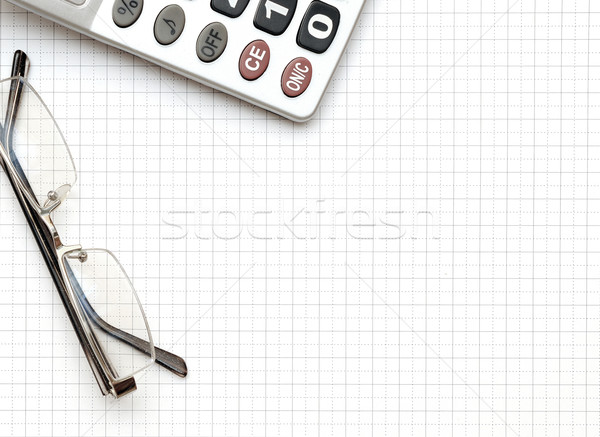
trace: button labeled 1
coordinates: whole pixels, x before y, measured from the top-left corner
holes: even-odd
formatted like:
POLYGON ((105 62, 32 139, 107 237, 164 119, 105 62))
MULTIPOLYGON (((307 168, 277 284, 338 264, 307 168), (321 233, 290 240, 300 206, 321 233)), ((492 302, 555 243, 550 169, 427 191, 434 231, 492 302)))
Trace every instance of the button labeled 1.
POLYGON ((256 12, 254 20, 255 27, 266 32, 276 36, 283 34, 288 27, 294 15, 297 4, 297 0, 261 0, 256 12))
POLYGON ((239 68, 241 75, 247 80, 252 81, 257 79, 263 75, 269 65, 270 57, 270 50, 268 44, 262 40, 256 40, 247 46, 240 57, 239 68))
POLYGON ((310 5, 302 21, 297 37, 297 44, 306 49, 320 54, 325 52, 330 46, 334 39, 338 29, 340 20, 340 14, 337 8, 321 1, 315 0, 310 5))

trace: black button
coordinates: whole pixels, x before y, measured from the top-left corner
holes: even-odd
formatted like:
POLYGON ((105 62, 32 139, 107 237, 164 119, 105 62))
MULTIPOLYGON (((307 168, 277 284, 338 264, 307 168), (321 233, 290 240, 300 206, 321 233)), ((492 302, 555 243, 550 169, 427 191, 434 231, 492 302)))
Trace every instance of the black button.
POLYGON ((233 18, 237 18, 243 13, 247 6, 250 0, 211 0, 211 5, 212 9, 229 17, 233 18))
POLYGON ((288 27, 293 17, 297 4, 297 0, 261 0, 256 12, 254 20, 254 24, 257 28, 273 35, 281 35, 288 27))
POLYGON ((340 16, 338 9, 321 1, 315 0, 310 5, 302 21, 297 37, 297 44, 306 49, 318 53, 323 53, 329 48, 334 39, 339 26, 340 16))

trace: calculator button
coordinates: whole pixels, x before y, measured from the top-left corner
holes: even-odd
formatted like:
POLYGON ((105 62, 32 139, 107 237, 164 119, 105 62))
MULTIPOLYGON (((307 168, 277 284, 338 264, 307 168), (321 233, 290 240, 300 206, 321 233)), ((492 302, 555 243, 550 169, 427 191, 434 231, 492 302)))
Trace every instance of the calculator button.
POLYGON ((321 1, 315 0, 310 5, 302 21, 297 37, 297 44, 306 49, 318 53, 322 53, 326 51, 334 40, 339 25, 340 15, 338 9, 321 1))
POLYGON ((171 44, 177 40, 181 34, 185 25, 185 14, 182 8, 177 5, 173 4, 164 8, 157 17, 154 27, 154 34, 156 39, 160 44, 165 45, 171 44))
POLYGON ((261 0, 256 12, 254 20, 255 27, 268 33, 274 35, 281 35, 288 27, 293 17, 297 4, 297 0, 261 0))
POLYGON ((205 27, 198 37, 196 46, 197 56, 204 62, 212 62, 219 58, 226 48, 228 37, 228 33, 226 28, 222 23, 214 22, 205 27))
POLYGON ((285 95, 292 98, 297 97, 304 93, 310 84, 312 77, 313 71, 311 63, 306 58, 300 57, 291 61, 286 68, 282 76, 282 89, 285 95))
POLYGON ((212 9, 220 13, 232 18, 237 18, 243 13, 247 6, 250 0, 211 0, 211 5, 212 9))
POLYGON ((131 26, 137 21, 141 14, 143 7, 143 0, 116 0, 114 4, 112 14, 114 23, 119 27, 124 28, 131 26))
POLYGON ((269 65, 270 57, 270 50, 268 44, 262 40, 256 40, 249 44, 242 53, 239 63, 239 69, 242 76, 247 80, 252 81, 257 79, 263 75, 269 65))

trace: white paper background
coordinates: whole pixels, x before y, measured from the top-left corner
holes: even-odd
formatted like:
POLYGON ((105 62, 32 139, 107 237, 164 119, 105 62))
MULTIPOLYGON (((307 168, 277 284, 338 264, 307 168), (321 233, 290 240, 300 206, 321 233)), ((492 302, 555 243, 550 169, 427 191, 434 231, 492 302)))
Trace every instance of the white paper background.
POLYGON ((156 366, 138 379, 138 392, 118 401, 102 398, 5 176, 0 177, 0 332, 0 435, 137 436, 422 436, 429 435, 544 436, 597 435, 600 422, 599 168, 600 4, 589 0, 427 1, 370 0, 315 120, 297 125, 0 2, 0 73, 8 77, 13 50, 24 49, 32 60, 30 80, 51 107, 71 147, 79 173, 78 185, 56 220, 64 241, 114 250, 130 273, 145 307, 157 344, 187 358, 190 375, 183 381, 156 366))

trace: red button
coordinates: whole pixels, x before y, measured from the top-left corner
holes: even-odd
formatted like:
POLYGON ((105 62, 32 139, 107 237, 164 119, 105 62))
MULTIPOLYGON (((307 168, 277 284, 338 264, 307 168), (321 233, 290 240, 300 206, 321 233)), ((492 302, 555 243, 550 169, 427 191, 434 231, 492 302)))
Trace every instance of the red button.
POLYGON ((297 97, 304 93, 310 84, 312 77, 313 71, 311 63, 306 58, 300 57, 291 61, 286 68, 282 76, 282 83, 281 83, 283 92, 289 97, 297 97))
POLYGON ((262 40, 256 40, 249 44, 242 53, 239 64, 239 69, 242 76, 247 80, 252 81, 257 79, 263 75, 269 65, 270 57, 270 49, 266 42, 262 40))

